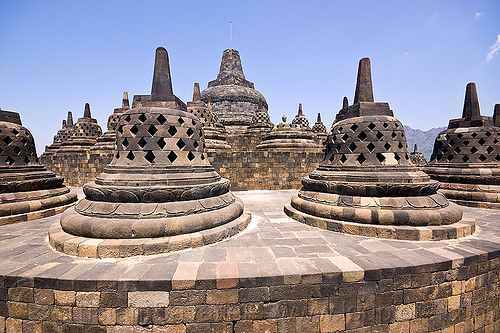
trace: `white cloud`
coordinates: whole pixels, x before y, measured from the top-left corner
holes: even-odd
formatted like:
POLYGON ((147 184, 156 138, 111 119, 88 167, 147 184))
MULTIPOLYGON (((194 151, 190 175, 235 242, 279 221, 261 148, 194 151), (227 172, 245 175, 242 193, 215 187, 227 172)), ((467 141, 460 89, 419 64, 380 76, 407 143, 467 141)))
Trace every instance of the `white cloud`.
POLYGON ((479 19, 479 17, 480 17, 484 14, 481 12, 477 12, 475 15, 475 19, 479 19))
POLYGON ((487 55, 486 60, 488 62, 492 60, 496 53, 497 54, 500 50, 500 33, 498 36, 497 34, 497 39, 495 43, 490 47, 491 50, 489 54, 487 55))

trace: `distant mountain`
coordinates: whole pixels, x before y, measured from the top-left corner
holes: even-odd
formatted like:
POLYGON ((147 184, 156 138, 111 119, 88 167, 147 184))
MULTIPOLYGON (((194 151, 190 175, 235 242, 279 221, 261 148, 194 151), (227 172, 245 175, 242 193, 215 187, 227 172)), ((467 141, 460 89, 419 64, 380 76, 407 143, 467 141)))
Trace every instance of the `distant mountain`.
POLYGON ((446 129, 446 127, 433 128, 426 131, 423 131, 419 129, 414 129, 409 126, 404 125, 409 152, 413 152, 414 144, 416 143, 418 147, 418 151, 423 153, 428 162, 432 153, 435 140, 438 134, 442 131, 446 129))

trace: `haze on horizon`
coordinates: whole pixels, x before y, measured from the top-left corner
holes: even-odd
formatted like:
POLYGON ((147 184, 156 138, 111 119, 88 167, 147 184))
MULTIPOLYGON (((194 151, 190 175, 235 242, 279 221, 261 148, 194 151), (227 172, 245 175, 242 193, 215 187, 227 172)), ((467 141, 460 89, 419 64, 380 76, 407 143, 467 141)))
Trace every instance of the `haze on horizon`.
POLYGON ((305 114, 313 124, 319 111, 328 129, 346 96, 352 104, 358 60, 363 57, 371 57, 375 101, 388 101, 397 118, 406 125, 423 130, 447 125, 449 119, 461 117, 466 83, 476 81, 482 114, 492 116, 494 104, 500 102, 500 90, 498 78, 500 71, 500 3, 496 1, 437 1, 425 0, 416 2, 386 1, 381 2, 361 1, 210 1, 170 2, 98 1, 0 1, 0 45, 3 51, 0 63, 0 105, 1 109, 19 112, 23 123, 34 135, 39 156, 51 142, 68 110, 72 110, 75 121, 82 116, 85 102, 90 102, 93 117, 97 118, 104 132, 108 116, 121 104, 122 91, 127 90, 130 96, 150 93, 155 47, 164 46, 169 53, 174 93, 185 102, 191 101, 194 82, 198 82, 203 90, 217 75, 223 50, 229 48, 229 22, 233 21, 233 47, 240 52, 245 75, 267 99, 272 122, 278 123, 284 114, 291 120, 301 101, 305 114))

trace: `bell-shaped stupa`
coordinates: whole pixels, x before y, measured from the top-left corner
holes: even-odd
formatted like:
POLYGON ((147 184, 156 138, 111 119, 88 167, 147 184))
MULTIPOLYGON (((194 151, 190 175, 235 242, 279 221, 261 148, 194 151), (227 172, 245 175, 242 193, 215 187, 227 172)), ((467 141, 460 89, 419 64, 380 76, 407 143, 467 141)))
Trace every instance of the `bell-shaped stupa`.
POLYGON ((317 119, 316 123, 313 125, 312 130, 314 134, 315 134, 317 139, 317 143, 322 147, 326 147, 326 142, 328 134, 327 128, 324 124, 321 119, 321 115, 318 111, 317 119))
POLYGON ((286 116, 282 116, 282 121, 277 125, 268 133, 264 135, 261 142, 254 148, 259 149, 280 149, 278 150, 287 149, 299 150, 308 149, 320 149, 320 147, 314 140, 314 135, 311 130, 296 124, 291 124, 287 122, 286 116))
POLYGON ((424 169, 432 178, 441 181, 440 191, 449 199, 460 204, 473 207, 490 208, 500 209, 500 127, 495 126, 493 117, 481 116, 475 82, 467 85, 462 118, 451 119, 447 129, 439 134, 436 139, 432 156, 430 161, 424 169))
POLYGON ((130 109, 129 99, 128 96, 128 92, 124 90, 122 101, 122 106, 119 108, 115 108, 112 114, 108 118, 107 127, 107 131, 101 136, 97 140, 95 145, 90 148, 92 152, 97 153, 104 154, 113 153, 115 149, 116 137, 116 130, 119 119, 122 114, 126 111, 130 109))
POLYGON ((209 82, 207 88, 201 92, 201 98, 206 104, 210 100, 212 105, 213 111, 217 115, 224 126, 230 131, 241 131, 246 130, 246 127, 251 124, 253 118, 261 101, 264 109, 267 113, 268 106, 264 96, 254 88, 254 84, 246 79, 242 67, 240 56, 238 51, 234 49, 227 49, 223 53, 219 74, 215 80, 209 82))
MULTIPOLYGON (((85 198, 61 216, 60 223, 53 224, 49 233, 50 243, 58 250, 75 255, 91 257, 124 257, 162 253, 214 243, 237 233, 245 228, 250 219, 250 214, 244 211, 243 203, 229 191, 229 181, 221 177, 209 163, 205 149, 202 125, 198 118, 182 109, 183 103, 173 94, 171 81, 164 76, 162 85, 171 89, 152 89, 163 99, 159 102, 169 102, 168 107, 136 107, 123 113, 117 127, 117 145, 113 160, 95 181, 84 186, 85 198)), ((158 77, 157 69, 170 72, 167 51, 163 48, 158 48, 156 54, 154 79, 158 77)))
POLYGON ((46 146, 45 152, 42 154, 41 159, 56 152, 60 148, 62 144, 70 138, 73 132, 73 121, 72 112, 68 110, 67 119, 62 121, 62 128, 58 131, 54 137, 53 142, 50 146, 46 146))
POLYGON ((426 160, 424 155, 422 152, 418 151, 418 147, 417 144, 414 144, 414 147, 413 152, 410 153, 410 159, 413 164, 418 166, 422 166, 427 165, 427 160, 426 160))
POLYGON ((299 103, 298 111, 297 114, 292 121, 292 124, 297 125, 307 130, 311 130, 310 125, 309 127, 309 122, 307 118, 303 113, 302 103, 299 103))
POLYGON ((65 141, 61 145, 57 153, 83 153, 95 144, 97 138, 102 135, 102 129, 98 124, 96 119, 91 117, 90 104, 86 102, 83 117, 79 118, 78 121, 74 124, 71 136, 65 141))
POLYGON ((462 209, 455 204, 451 203, 441 194, 437 193, 439 182, 432 179, 410 162, 403 125, 393 115, 388 103, 374 103, 371 79, 370 59, 362 58, 359 64, 358 74, 354 104, 350 106, 344 105, 338 114, 330 132, 324 160, 316 170, 302 180, 303 187, 285 208, 285 212, 298 221, 329 230, 360 235, 400 239, 423 240, 433 240, 461 237, 473 233, 475 226, 474 221, 462 220, 462 209))
POLYGON ((200 92, 199 83, 195 83, 193 90, 193 100, 187 103, 187 111, 196 116, 201 121, 204 132, 205 143, 206 149, 231 149, 231 146, 226 141, 226 134, 222 125, 217 126, 217 120, 214 114, 201 99, 200 92))
POLYGON ((0 110, 0 225, 26 221, 59 214, 66 209, 77 199, 77 195, 62 184, 64 179, 48 170, 39 163, 37 158, 34 139, 29 130, 22 125, 19 114, 15 112, 0 110))

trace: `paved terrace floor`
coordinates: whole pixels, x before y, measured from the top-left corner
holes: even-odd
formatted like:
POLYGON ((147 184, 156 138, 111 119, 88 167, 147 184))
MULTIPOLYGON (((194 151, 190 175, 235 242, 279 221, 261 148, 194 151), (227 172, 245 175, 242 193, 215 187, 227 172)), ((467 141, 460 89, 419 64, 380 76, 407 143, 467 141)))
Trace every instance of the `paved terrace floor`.
POLYGON ((117 281, 123 284, 123 288, 141 290, 168 290, 173 287, 194 287, 204 281, 227 287, 235 286, 244 279, 258 281, 263 284, 278 283, 285 281, 318 283, 326 279, 352 282, 379 275, 406 267, 422 267, 447 269, 482 256, 498 256, 500 252, 500 211, 467 208, 463 211, 476 217, 479 231, 474 235, 458 240, 418 242, 361 237, 326 231, 305 225, 287 217, 283 212, 283 207, 297 190, 234 192, 252 212, 252 222, 244 232, 222 243, 176 253, 119 259, 89 259, 70 256, 54 251, 47 242, 47 230, 52 223, 59 220, 58 216, 0 227, 0 275, 27 279, 33 283, 51 287, 67 287, 64 283, 72 283, 76 289, 94 289, 97 281, 117 281))

